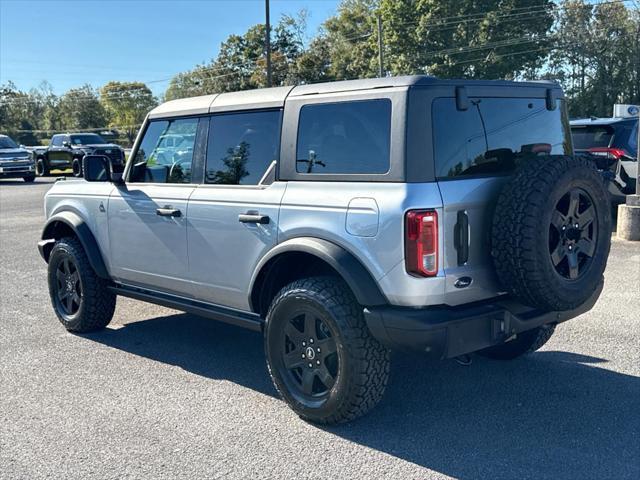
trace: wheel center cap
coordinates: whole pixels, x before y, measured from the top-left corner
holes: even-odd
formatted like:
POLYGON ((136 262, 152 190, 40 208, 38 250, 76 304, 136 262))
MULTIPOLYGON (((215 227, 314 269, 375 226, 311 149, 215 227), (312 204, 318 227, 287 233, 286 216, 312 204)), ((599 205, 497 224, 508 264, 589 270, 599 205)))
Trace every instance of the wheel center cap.
POLYGON ((312 360, 315 358, 315 352, 313 348, 311 347, 307 347, 305 352, 307 359, 312 360))
POLYGON ((73 281, 69 279, 69 280, 66 281, 66 287, 67 291, 72 291, 73 289, 73 281))

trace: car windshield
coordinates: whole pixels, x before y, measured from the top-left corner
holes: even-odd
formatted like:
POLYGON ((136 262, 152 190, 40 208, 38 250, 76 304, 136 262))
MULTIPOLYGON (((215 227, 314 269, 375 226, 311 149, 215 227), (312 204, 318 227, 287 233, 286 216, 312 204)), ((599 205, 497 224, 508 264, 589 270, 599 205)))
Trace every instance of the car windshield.
POLYGON ((97 134, 79 134, 77 135, 71 135, 70 137, 72 145, 81 145, 102 144, 106 144, 105 140, 97 134))
POLYGON ((575 150, 585 150, 596 147, 609 147, 614 132, 612 127, 605 125, 592 125, 588 126, 572 125, 571 130, 574 147, 575 150))
POLYGON ((10 149, 19 148, 17 144, 9 137, 7 136, 0 136, 0 149, 10 149))

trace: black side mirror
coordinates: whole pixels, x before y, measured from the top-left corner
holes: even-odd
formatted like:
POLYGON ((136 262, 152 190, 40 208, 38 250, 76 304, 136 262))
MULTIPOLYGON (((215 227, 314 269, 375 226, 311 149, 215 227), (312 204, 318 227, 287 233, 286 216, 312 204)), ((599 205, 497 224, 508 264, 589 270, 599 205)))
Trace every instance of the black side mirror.
POLYGON ((83 175, 85 180, 91 182, 103 182, 112 181, 111 171, 112 171, 110 159, 106 156, 102 155, 85 155, 83 158, 83 175))

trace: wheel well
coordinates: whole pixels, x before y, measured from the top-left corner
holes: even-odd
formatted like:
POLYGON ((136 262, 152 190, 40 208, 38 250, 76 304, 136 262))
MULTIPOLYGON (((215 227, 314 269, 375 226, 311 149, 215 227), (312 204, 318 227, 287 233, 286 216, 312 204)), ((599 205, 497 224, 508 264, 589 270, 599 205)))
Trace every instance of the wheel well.
POLYGON ((265 317, 272 300, 284 286, 296 280, 307 277, 323 275, 340 276, 338 272, 327 263, 313 254, 302 252, 285 252, 269 260, 261 270, 254 284, 251 294, 251 304, 254 311, 265 317))
MULTIPOLYGON (((76 233, 71 226, 66 223, 62 221, 55 221, 46 226, 46 227, 42 234, 42 240, 53 239, 58 240, 65 237, 78 237, 76 233)), ((47 244, 44 249, 45 259, 48 262, 49 257, 53 244, 47 244)))

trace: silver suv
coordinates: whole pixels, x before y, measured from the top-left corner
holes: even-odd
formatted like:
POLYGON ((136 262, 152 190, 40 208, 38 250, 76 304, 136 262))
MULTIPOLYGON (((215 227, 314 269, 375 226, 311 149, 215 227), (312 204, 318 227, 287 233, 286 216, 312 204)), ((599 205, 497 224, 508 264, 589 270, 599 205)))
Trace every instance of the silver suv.
POLYGON ((324 423, 347 421, 362 415, 380 401, 389 377, 389 348, 412 348, 444 359, 475 353, 507 360, 537 349, 548 340, 557 324, 589 310, 600 295, 610 243, 611 223, 605 183, 589 161, 574 157, 562 91, 555 83, 487 81, 455 81, 416 76, 339 82, 218 94, 167 102, 149 113, 123 172, 106 157, 91 155, 84 157, 85 180, 58 181, 45 196, 46 223, 38 249, 48 265, 50 296, 57 316, 69 332, 85 332, 105 327, 111 321, 118 295, 159 304, 263 332, 268 365, 275 386, 294 411, 307 420, 324 423), (180 154, 163 155, 165 138, 180 139, 180 154))

